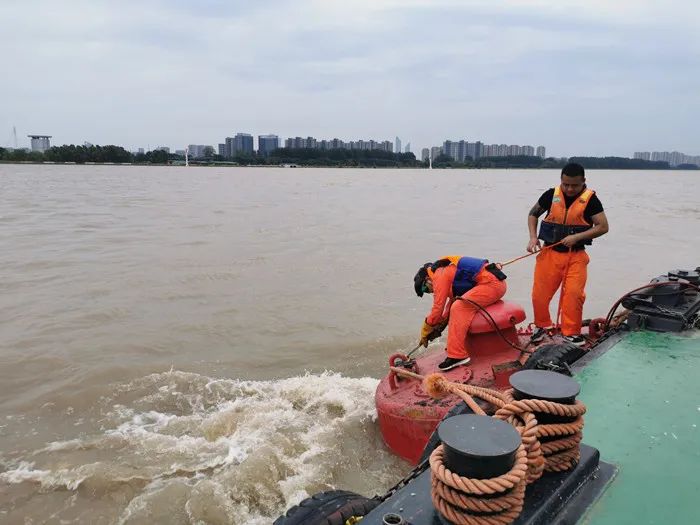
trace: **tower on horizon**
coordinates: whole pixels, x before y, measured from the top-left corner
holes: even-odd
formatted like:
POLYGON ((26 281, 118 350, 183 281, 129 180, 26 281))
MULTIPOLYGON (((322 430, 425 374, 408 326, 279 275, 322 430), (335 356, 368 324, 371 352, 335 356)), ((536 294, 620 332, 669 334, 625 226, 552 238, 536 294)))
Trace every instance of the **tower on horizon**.
POLYGON ((395 142, 395 151, 396 153, 400 153, 402 152, 401 145, 401 141, 399 137, 397 136, 396 135, 395 142))

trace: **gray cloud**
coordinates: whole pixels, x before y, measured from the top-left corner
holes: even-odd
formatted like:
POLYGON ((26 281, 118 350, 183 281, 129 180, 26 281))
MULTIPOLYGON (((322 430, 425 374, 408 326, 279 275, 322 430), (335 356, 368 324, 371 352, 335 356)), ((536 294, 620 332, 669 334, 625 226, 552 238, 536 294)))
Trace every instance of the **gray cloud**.
POLYGON ((37 0, 0 5, 4 78, 0 86, 0 141, 6 140, 14 123, 20 133, 53 133, 56 143, 114 143, 132 147, 219 142, 236 131, 326 137, 392 139, 397 134, 416 149, 450 138, 480 139, 490 143, 545 144, 550 154, 630 154, 637 149, 676 149, 692 154, 700 153, 696 130, 700 104, 700 41, 692 22, 699 19, 700 9, 691 1, 652 2, 544 1, 468 2, 436 1, 334 1, 76 2, 37 0))

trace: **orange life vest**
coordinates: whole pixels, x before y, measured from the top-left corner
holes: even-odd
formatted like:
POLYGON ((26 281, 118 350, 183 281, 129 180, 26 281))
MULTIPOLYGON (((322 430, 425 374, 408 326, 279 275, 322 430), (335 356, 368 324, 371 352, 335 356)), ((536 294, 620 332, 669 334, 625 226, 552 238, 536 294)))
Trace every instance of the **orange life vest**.
POLYGON ((476 276, 484 266, 488 263, 488 259, 483 259, 464 256, 453 255, 443 257, 437 261, 430 267, 427 268, 427 274, 432 279, 436 270, 445 266, 454 265, 457 269, 452 285, 453 296, 458 297, 462 295, 471 289, 476 285, 476 276))
MULTIPOLYGON (((585 220, 584 213, 588 203, 595 193, 593 190, 585 189, 574 201, 567 209, 564 196, 560 186, 557 186, 554 190, 551 206, 549 212, 541 224, 538 238, 544 241, 548 244, 552 244, 560 241, 566 236, 586 231, 593 226, 585 220)), ((583 247, 584 244, 592 244, 592 240, 587 240, 579 243, 574 247, 583 247)))

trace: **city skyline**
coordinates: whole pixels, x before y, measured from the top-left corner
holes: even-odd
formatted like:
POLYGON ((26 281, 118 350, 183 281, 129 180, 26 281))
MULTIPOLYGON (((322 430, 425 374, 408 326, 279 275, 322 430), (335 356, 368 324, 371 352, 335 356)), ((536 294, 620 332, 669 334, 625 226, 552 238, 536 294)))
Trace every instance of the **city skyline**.
MULTIPOLYGON (((175 151, 182 151, 189 146, 195 146, 201 148, 210 146, 219 154, 226 157, 233 156, 229 152, 236 151, 243 151, 249 153, 260 150, 260 145, 256 148, 253 141, 250 146, 242 147, 240 141, 238 147, 232 149, 229 141, 240 140, 244 136, 252 138, 257 137, 258 141, 262 138, 267 140, 270 145, 273 140, 281 147, 291 147, 286 144, 291 139, 317 139, 313 136, 301 137, 289 137, 283 140, 282 136, 275 134, 254 134, 242 132, 237 132, 235 137, 226 137, 226 143, 215 143, 198 145, 194 144, 176 144, 174 148, 170 146, 157 146, 145 148, 141 146, 124 145, 124 143, 114 143, 134 152, 139 152, 156 150, 175 151)), ((690 154, 680 152, 674 148, 670 151, 661 151, 653 148, 649 151, 640 151, 636 149, 628 158, 656 161, 667 161, 673 166, 684 163, 700 165, 700 155, 690 154)), ((546 147, 541 145, 537 146, 527 146, 509 145, 504 143, 487 145, 485 141, 478 140, 474 142, 487 148, 496 146, 500 148, 493 155, 485 154, 480 156, 531 155, 545 158, 546 147), (512 148, 533 148, 533 151, 520 152, 512 148), (510 153, 503 152, 504 147, 508 149, 510 153)), ((50 147, 49 141, 54 135, 48 135, 26 134, 31 140, 24 144, 9 144, 14 140, 18 140, 16 126, 13 126, 11 135, 6 138, 4 143, 0 142, 0 147, 11 149, 15 148, 36 151, 44 151, 50 147)), ((378 143, 386 146, 367 148, 396 152, 397 145, 401 150, 402 141, 397 135, 393 142, 389 140, 379 141, 370 138, 367 142, 378 143)), ((410 150, 417 158, 421 158, 425 149, 434 152, 436 148, 445 152, 445 143, 469 142, 464 140, 458 141, 452 141, 448 139, 441 141, 442 146, 420 146, 410 150)), ((339 149, 352 149, 343 146, 358 141, 362 143, 365 139, 346 140, 335 137, 331 140, 340 143, 339 149)), ((577 151, 570 155, 550 155, 550 157, 561 158, 572 156, 588 155, 588 152, 577 151)), ((79 144, 94 144, 84 139, 74 143, 54 141, 56 145, 79 144)), ((618 152, 607 156, 625 157, 629 154, 618 152)), ((454 160, 459 160, 460 154, 449 154, 454 160)), ((408 152, 411 145, 410 140, 402 152, 408 152)), ((268 145, 264 149, 269 152, 276 149, 268 145)), ((329 147, 323 146, 323 149, 332 149, 329 147)))
POLYGON ((57 143, 123 144, 130 149, 156 143, 180 147, 193 141, 219 144, 234 121, 237 128, 294 137, 302 124, 307 135, 393 138, 398 130, 414 144, 413 152, 459 134, 510 144, 544 143, 552 156, 566 156, 584 152, 598 156, 637 151, 698 151, 696 123, 700 108, 697 89, 700 84, 700 38, 693 22, 700 18, 700 3, 687 1, 552 1, 360 0, 350 3, 305 0, 238 3, 204 0, 200 3, 154 1, 109 3, 30 0, 0 5, 4 27, 0 40, 5 49, 5 81, 0 84, 0 141, 12 146, 11 127, 16 124, 24 133, 51 132, 57 143))
MULTIPOLYGON (((377 150, 396 153, 395 147, 401 148, 401 139, 396 135, 394 144, 390 140, 381 141, 360 139, 348 141, 340 139, 317 139, 311 136, 303 137, 289 137, 283 141, 277 134, 257 135, 259 147, 255 148, 254 137, 251 133, 239 132, 233 137, 226 137, 225 142, 218 144, 218 149, 210 144, 189 144, 183 149, 175 149, 174 153, 183 157, 187 149, 191 158, 204 157, 207 149, 224 158, 232 158, 238 155, 258 155, 267 156, 277 148, 301 149, 305 148, 326 150, 337 149, 377 150)), ((413 152, 416 158, 425 161, 429 158, 435 159, 443 153, 457 162, 464 162, 466 158, 477 159, 483 157, 522 156, 534 156, 546 159, 546 147, 541 145, 536 147, 528 145, 486 144, 478 140, 471 143, 467 140, 454 141, 446 139, 441 146, 421 147, 419 155, 410 150, 410 142, 407 143, 403 153, 413 152)), ((668 162, 672 168, 684 164, 693 164, 700 167, 700 155, 690 155, 675 150, 671 152, 665 151, 636 151, 629 157, 619 154, 613 156, 651 161, 668 162)), ((26 136, 31 139, 31 148, 21 147, 19 149, 43 152, 50 147, 50 135, 30 134, 26 136)), ((149 151, 160 150, 171 154, 171 146, 158 146, 149 151)), ((130 149, 135 153, 145 153, 145 148, 130 149)), ((85 141, 85 146, 92 146, 92 143, 85 141)), ((588 156, 583 152, 578 154, 582 156, 588 156)), ((16 128, 12 132, 16 137, 16 128)))

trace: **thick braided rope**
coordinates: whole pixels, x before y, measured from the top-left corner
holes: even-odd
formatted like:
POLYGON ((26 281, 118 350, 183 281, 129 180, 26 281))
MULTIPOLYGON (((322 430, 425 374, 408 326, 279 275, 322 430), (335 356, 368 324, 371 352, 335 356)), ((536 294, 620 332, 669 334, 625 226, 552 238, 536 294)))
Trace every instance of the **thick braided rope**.
POLYGON ((461 398, 474 413, 478 415, 486 415, 483 409, 477 404, 472 396, 460 389, 453 384, 449 383, 446 385, 446 389, 457 396, 461 398))
POLYGON ((526 448, 528 460, 528 468, 527 483, 529 484, 539 479, 544 471, 545 465, 545 461, 538 436, 538 423, 534 414, 527 412, 517 415, 505 415, 497 411, 493 417, 507 422, 514 426, 520 433, 523 444, 526 448))
POLYGON ((552 441, 541 443, 542 453, 548 456, 574 447, 580 443, 582 439, 582 433, 580 432, 566 438, 562 438, 552 441))
MULTIPOLYGON (((506 421, 512 425, 520 432, 522 441, 526 448, 528 461, 528 473, 526 479, 528 484, 533 482, 540 478, 545 468, 545 462, 537 434, 537 420, 531 412, 525 412, 505 417, 499 417, 497 410, 495 417, 506 421)), ((503 393, 479 387, 468 385, 450 383, 450 390, 464 400, 476 414, 485 415, 482 409, 474 407, 470 394, 485 400, 500 409, 513 399, 509 393, 503 393)))
POLYGON ((550 414, 563 417, 575 417, 582 416, 586 411, 585 405, 581 402, 576 400, 575 404, 569 405, 538 399, 526 399, 524 400, 513 400, 508 403, 507 410, 511 413, 515 414, 525 412, 537 412, 550 414))
MULTIPOLYGON (((443 376, 433 377, 428 390, 435 394, 451 393, 461 398, 476 414, 485 415, 484 411, 473 401, 472 396, 485 400, 499 410, 514 400, 511 391, 503 392, 467 384, 449 382, 443 376)), ((528 464, 528 473, 526 479, 528 485, 541 477, 545 467, 545 461, 542 454, 537 434, 537 421, 533 414, 527 412, 510 414, 506 417, 498 417, 498 410, 494 416, 513 425, 519 432, 527 452, 528 464)))
POLYGON ((585 405, 577 400, 573 405, 567 405, 545 400, 534 399, 514 400, 507 405, 497 411, 495 417, 536 412, 563 417, 576 418, 571 422, 563 423, 541 424, 537 426, 536 433, 538 438, 559 438, 557 439, 550 439, 541 444, 541 450, 544 457, 544 470, 557 472, 569 470, 575 466, 580 458, 580 444, 584 422, 583 415, 586 411, 585 405))
MULTIPOLYGON (((506 511, 512 508, 518 504, 518 498, 513 491, 506 492, 501 496, 495 496, 488 498, 484 498, 481 496, 469 496, 450 487, 442 483, 433 476, 431 480, 432 489, 438 492, 438 495, 453 506, 467 510, 471 512, 486 513, 498 513, 506 511)), ((519 484, 514 490, 520 486, 519 484)))
POLYGON ((452 488, 471 495, 492 495, 511 490, 521 482, 525 477, 527 469, 527 460, 525 448, 521 443, 517 451, 514 465, 510 471, 498 477, 486 479, 479 479, 465 478, 449 470, 444 464, 444 445, 440 445, 434 450, 429 459, 432 474, 440 481, 452 488))
POLYGON ((504 512, 495 514, 477 515, 467 513, 453 506, 445 500, 441 498, 438 492, 434 490, 431 493, 431 498, 434 506, 440 514, 452 523, 456 525, 510 525, 520 514, 524 505, 525 482, 523 480, 516 488, 513 492, 513 495, 519 497, 518 503, 511 508, 504 512))
POLYGON ((578 462, 580 458, 580 447, 576 447, 571 449, 550 455, 545 457, 546 462, 545 469, 551 472, 559 472, 571 470, 578 462))
POLYGON ((540 478, 545 470, 557 472, 569 470, 577 464, 580 458, 580 442, 582 438, 583 418, 587 407, 577 400, 572 406, 539 399, 515 400, 512 390, 502 392, 472 385, 450 382, 442 377, 434 380, 433 386, 438 392, 454 394, 463 400, 476 414, 485 415, 484 411, 472 397, 477 397, 496 407, 495 418, 505 421, 514 426, 521 436, 521 445, 516 454, 516 461, 511 471, 499 477, 486 480, 464 478, 449 471, 444 464, 444 450, 441 444, 430 456, 432 490, 431 495, 434 506, 446 519, 458 525, 507 525, 516 519, 522 510, 526 485, 540 478), (535 412, 576 419, 567 423, 538 424, 535 412), (546 438, 542 444, 540 438, 546 438))
POLYGON ((509 472, 495 478, 485 479, 475 479, 462 477, 450 471, 444 464, 444 445, 439 445, 430 457, 432 491, 431 496, 434 506, 440 514, 451 522, 460 525, 506 525, 512 523, 519 515, 523 508, 527 469, 527 459, 524 445, 521 444, 517 450, 515 464, 509 472))
POLYGON ((582 430, 584 422, 583 418, 579 416, 575 421, 568 423, 563 423, 541 424, 538 427, 538 437, 544 437, 567 436, 573 435, 582 430))
POLYGON ((453 383, 455 387, 473 396, 478 397, 490 403, 496 407, 499 408, 506 404, 509 399, 507 393, 482 387, 467 384, 453 383))
POLYGON ((526 448, 528 456, 528 469, 527 484, 532 483, 541 477, 545 469, 545 461, 538 436, 538 422, 535 416, 531 411, 521 410, 516 410, 505 408, 510 406, 514 401, 512 389, 502 393, 505 404, 499 408, 494 415, 495 418, 508 422, 521 432, 522 440, 526 448))

